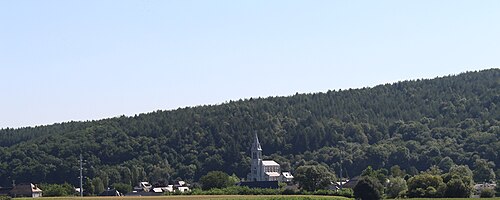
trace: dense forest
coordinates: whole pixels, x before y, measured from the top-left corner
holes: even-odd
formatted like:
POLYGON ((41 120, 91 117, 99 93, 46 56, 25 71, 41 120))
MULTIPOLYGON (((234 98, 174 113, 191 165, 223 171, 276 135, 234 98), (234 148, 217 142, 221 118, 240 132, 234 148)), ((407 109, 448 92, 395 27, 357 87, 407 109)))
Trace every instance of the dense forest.
POLYGON ((467 165, 473 170, 485 170, 474 177, 476 182, 482 182, 499 174, 500 156, 500 69, 491 69, 432 79, 404 81, 367 88, 329 91, 321 93, 301 94, 285 97, 253 98, 214 105, 191 107, 168 111, 158 111, 129 117, 125 116, 95 121, 69 122, 44 126, 0 130, 0 186, 9 186, 12 182, 57 183, 67 182, 77 186, 79 173, 79 154, 84 156, 84 175, 89 179, 99 179, 107 186, 113 183, 123 183, 134 184, 141 180, 156 181, 171 181, 177 179, 196 181, 209 171, 219 170, 244 178, 249 171, 250 163, 249 153, 253 134, 258 133, 265 157, 279 162, 284 170, 294 170, 301 165, 321 164, 338 173, 341 157, 343 161, 344 177, 358 175, 368 166, 378 169, 398 165, 409 174, 415 174, 432 166, 437 166, 444 169, 453 164, 467 165))

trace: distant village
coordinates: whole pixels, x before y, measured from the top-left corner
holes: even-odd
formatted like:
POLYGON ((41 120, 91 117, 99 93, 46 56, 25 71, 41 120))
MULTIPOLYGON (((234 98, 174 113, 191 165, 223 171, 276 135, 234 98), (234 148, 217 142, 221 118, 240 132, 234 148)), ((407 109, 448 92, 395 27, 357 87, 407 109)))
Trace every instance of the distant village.
MULTIPOLYGON (((263 160, 262 149, 257 134, 255 134, 254 140, 252 145, 251 152, 252 159, 251 166, 251 171, 248 175, 246 181, 243 181, 237 184, 243 186, 247 186, 251 188, 269 188, 276 189, 279 187, 279 183, 285 183, 291 187, 293 184, 293 175, 289 172, 282 172, 279 164, 273 160, 263 160)), ((151 196, 162 195, 166 193, 172 193, 176 192, 181 193, 189 192, 191 185, 183 181, 176 181, 172 184, 164 185, 152 185, 151 183, 144 181, 145 182, 140 182, 134 187, 132 192, 125 194, 120 193, 118 190, 109 188, 105 191, 97 195, 102 196, 151 196)), ((30 183, 24 183, 20 184, 14 185, 11 187, 0 187, 0 195, 7 195, 13 197, 32 197, 34 198, 43 196, 43 190, 39 188, 36 184, 30 183)), ((83 193, 80 188, 75 188, 75 194, 79 194, 83 193)))
MULTIPOLYGON (((273 160, 263 160, 262 148, 256 133, 251 148, 251 166, 250 171, 245 179, 235 185, 238 186, 246 186, 250 188, 263 188, 276 189, 283 187, 289 190, 299 190, 299 185, 294 181, 294 177, 291 172, 282 171, 280 164, 273 160)), ((108 188, 97 196, 159 196, 168 193, 182 194, 191 191, 193 185, 179 179, 171 184, 152 184, 146 181, 140 182, 134 187, 132 191, 125 194, 121 193, 115 188, 108 188)), ((33 198, 42 197, 44 193, 42 189, 40 189, 38 185, 31 183, 14 184, 9 187, 0 187, 0 196, 21 197, 29 197, 33 198)), ((361 178, 357 176, 351 179, 342 179, 336 182, 332 182, 327 186, 327 190, 336 191, 345 188, 353 189, 361 178)), ((497 184, 491 183, 480 183, 474 185, 473 189, 475 194, 479 194, 484 190, 495 190, 497 184)), ((74 189, 74 195, 83 195, 84 191, 79 187, 74 189)))

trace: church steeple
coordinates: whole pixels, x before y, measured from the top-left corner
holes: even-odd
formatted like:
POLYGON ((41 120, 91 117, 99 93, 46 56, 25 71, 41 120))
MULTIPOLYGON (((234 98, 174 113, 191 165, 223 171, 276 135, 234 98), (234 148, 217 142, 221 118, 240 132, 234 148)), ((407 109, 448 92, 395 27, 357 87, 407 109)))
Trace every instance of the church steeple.
POLYGON ((252 181, 259 181, 263 180, 263 174, 261 164, 262 166, 262 149, 256 132, 255 131, 254 139, 251 150, 252 159, 251 166, 251 172, 249 175, 249 179, 252 181))
POLYGON ((279 164, 272 160, 263 160, 262 148, 256 131, 254 134, 253 141, 251 148, 251 170, 247 177, 247 181, 253 182, 254 181, 281 181, 290 182, 294 177, 288 172, 282 172, 279 164))

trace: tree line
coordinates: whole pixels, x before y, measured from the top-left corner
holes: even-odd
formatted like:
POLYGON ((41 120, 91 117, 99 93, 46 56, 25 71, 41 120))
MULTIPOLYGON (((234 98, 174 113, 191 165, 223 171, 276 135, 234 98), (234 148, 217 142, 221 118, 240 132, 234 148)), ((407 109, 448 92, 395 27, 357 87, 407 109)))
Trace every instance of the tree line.
POLYGON ((375 169, 388 169, 396 164, 411 175, 415 175, 433 166, 465 165, 474 171, 473 179, 476 183, 495 180, 499 176, 500 128, 500 69, 491 69, 432 79, 409 80, 367 88, 330 91, 310 94, 297 94, 285 97, 252 98, 213 105, 189 107, 168 111, 158 111, 128 117, 124 116, 102 120, 79 122, 68 122, 44 126, 0 130, 0 185, 7 186, 13 182, 58 183, 78 184, 78 158, 81 152, 85 159, 84 174, 89 184, 94 182, 106 188, 116 183, 133 185, 142 180, 153 182, 166 182, 180 179, 195 182, 210 171, 221 171, 242 178, 250 171, 249 153, 253 134, 257 132, 266 158, 275 160, 282 165, 282 170, 293 171, 302 166, 319 164, 327 167, 330 171, 339 173, 342 159, 343 177, 352 177, 359 174, 370 165, 375 169))

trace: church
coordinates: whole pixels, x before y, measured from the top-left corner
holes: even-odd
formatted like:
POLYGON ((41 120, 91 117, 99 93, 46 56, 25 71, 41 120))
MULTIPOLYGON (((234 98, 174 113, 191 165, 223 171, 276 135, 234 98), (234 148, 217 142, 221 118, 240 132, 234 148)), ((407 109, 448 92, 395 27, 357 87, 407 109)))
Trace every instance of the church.
POLYGON ((279 164, 273 160, 263 160, 262 154, 262 150, 257 134, 255 135, 254 141, 251 148, 251 159, 252 157, 251 166, 251 171, 247 177, 247 181, 269 181, 290 182, 294 179, 290 172, 282 172, 279 164))

